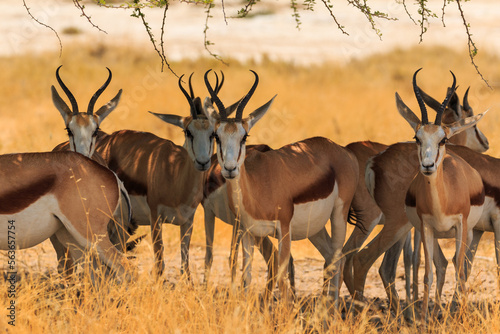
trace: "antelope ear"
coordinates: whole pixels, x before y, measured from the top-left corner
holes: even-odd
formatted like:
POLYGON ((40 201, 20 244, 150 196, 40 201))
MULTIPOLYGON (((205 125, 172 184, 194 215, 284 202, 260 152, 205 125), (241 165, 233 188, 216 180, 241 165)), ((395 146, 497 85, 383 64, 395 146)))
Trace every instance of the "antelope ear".
POLYGON ((415 132, 417 132, 418 128, 420 127, 421 123, 420 119, 409 109, 402 100, 398 93, 396 91, 395 96, 396 100, 396 104, 398 111, 403 118, 407 121, 415 132))
POLYGON ((163 114, 155 113, 150 111, 148 112, 156 116, 165 122, 179 127, 183 129, 184 129, 184 119, 186 118, 177 115, 167 114, 163 114))
POLYGON ((220 116, 215 109, 212 102, 211 98, 207 97, 204 99, 203 112, 211 124, 214 125, 219 119, 220 121, 220 116))
POLYGON ((100 108, 99 109, 99 110, 95 112, 99 119, 99 123, 101 123, 117 106, 121 97, 122 91, 122 89, 120 89, 116 96, 111 100, 100 108))
POLYGON ((473 116, 468 117, 460 120, 444 127, 449 131, 449 135, 448 138, 451 138, 452 136, 457 134, 477 124, 481 118, 485 115, 488 110, 487 109, 484 113, 473 116))
POLYGON ((272 99, 265 104, 254 111, 246 118, 247 123, 248 121, 249 130, 262 118, 269 109, 277 95, 275 95, 272 99))
POLYGON ((72 112, 66 103, 60 96, 54 86, 51 86, 52 95, 52 99, 54 104, 56 108, 60 113, 66 124, 67 122, 68 117, 72 115, 72 112))

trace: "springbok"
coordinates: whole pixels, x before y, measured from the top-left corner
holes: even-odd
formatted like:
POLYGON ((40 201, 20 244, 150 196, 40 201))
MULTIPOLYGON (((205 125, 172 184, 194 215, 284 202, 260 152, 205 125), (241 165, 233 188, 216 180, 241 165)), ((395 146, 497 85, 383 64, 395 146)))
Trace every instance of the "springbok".
MULTIPOLYGON (((222 175, 226 180, 230 207, 233 213, 241 218, 242 227, 245 231, 243 244, 245 248, 252 245, 253 240, 249 236, 265 237, 270 235, 277 236, 279 243, 279 263, 277 280, 283 297, 288 297, 285 281, 285 273, 288 267, 292 240, 298 240, 309 238, 325 258, 327 265, 326 275, 328 281, 332 280, 334 288, 333 294, 335 306, 338 304, 338 293, 341 264, 342 247, 344 243, 349 210, 358 180, 358 164, 352 153, 327 139, 318 137, 308 139, 273 150, 262 152, 256 150, 246 153, 246 139, 250 130, 264 115, 274 101, 274 97, 268 102, 251 113, 247 118, 243 118, 243 111, 258 85, 258 75, 252 70, 256 81, 237 107, 235 118, 228 118, 225 107, 209 83, 205 72, 205 84, 219 112, 206 110, 207 116, 214 127, 217 146, 217 156, 222 175), (320 240, 319 236, 329 218, 331 221, 333 237, 320 240)), ((327 290, 331 293, 329 284, 327 290)))
MULTIPOLYGON (((383 253, 387 251, 380 270, 381 277, 388 291, 389 298, 393 307, 397 310, 399 306, 399 300, 395 287, 395 268, 402 248, 405 243, 405 254, 411 255, 411 246, 408 240, 410 230, 412 226, 408 221, 404 209, 404 198, 411 181, 418 172, 419 163, 414 143, 399 143, 391 146, 385 151, 371 159, 367 166, 367 182, 373 197, 383 213, 385 224, 382 230, 365 249, 361 250, 355 257, 355 281, 357 294, 362 295, 366 273, 376 259, 383 253)), ((480 154, 470 149, 456 145, 447 145, 447 149, 454 154, 458 154, 480 173, 486 190, 486 198, 482 216, 475 228, 473 242, 470 246, 472 253, 467 256, 471 260, 480 237, 484 231, 493 231, 495 235, 496 245, 500 245, 500 223, 497 217, 499 209, 494 205, 496 181, 493 172, 499 166, 495 158, 480 154)), ((461 137, 459 143, 468 145, 479 152, 488 150, 488 142, 482 133, 474 126, 450 139, 450 142, 457 137, 461 137)), ((438 247, 433 255, 436 262, 436 299, 439 300, 444 282, 447 261, 438 247)), ((465 118, 474 114, 471 107, 467 104, 467 92, 464 98, 464 108, 453 106, 455 112, 449 115, 459 118, 465 118)), ((411 257, 405 256, 406 286, 406 300, 411 301, 410 277, 411 257)), ((422 94, 425 101, 434 108, 438 107, 427 94, 422 94)), ((416 282, 419 258, 415 256, 414 263, 414 282, 416 282)), ((398 109, 403 110, 408 107, 396 96, 398 109)), ((413 299, 418 298, 417 284, 413 284, 413 299)), ((500 266, 500 255, 497 250, 497 262, 500 266)), ((418 256, 418 248, 414 251, 418 256)), ((409 317, 412 311, 408 309, 409 317)), ((418 232, 416 238, 418 242, 418 232)))
MULTIPOLYGON (((56 69, 56 78, 59 84, 71 103, 71 110, 59 95, 55 87, 51 85, 52 97, 53 103, 63 118, 69 138, 69 150, 80 153, 97 161, 104 165, 104 162, 99 155, 94 155, 96 146, 96 141, 99 134, 100 138, 106 134, 100 131, 100 125, 105 118, 117 107, 122 93, 122 89, 119 90, 115 97, 100 108, 94 114, 94 107, 97 100, 107 87, 112 79, 112 71, 108 68, 108 77, 106 81, 93 95, 89 103, 85 113, 79 111, 78 104, 74 96, 61 79, 59 72, 62 65, 56 69)), ((67 147, 59 147, 56 149, 67 149, 67 147)))
MULTIPOLYGON (((353 258, 360 255, 356 254, 370 233, 377 224, 386 224, 385 221, 392 222, 391 217, 395 201, 400 202, 400 214, 406 218, 402 200, 405 194, 399 193, 399 199, 385 201, 381 199, 377 204, 367 190, 365 182, 359 182, 353 201, 352 206, 358 217, 358 223, 343 248, 346 259, 344 270, 344 280, 351 294, 354 295, 353 258)), ((345 146, 356 155, 360 167, 360 180, 364 180, 365 172, 364 166, 375 156, 388 148, 392 153, 386 164, 377 168, 377 191, 387 185, 387 190, 380 190, 393 193, 396 186, 405 178, 405 185, 399 189, 405 192, 413 177, 417 174, 418 163, 414 145, 403 151, 397 153, 386 145, 370 141, 366 142, 355 142, 345 146), (413 165, 409 166, 411 160, 413 165)), ((396 304, 390 303, 393 307, 397 307, 397 293, 395 287, 396 266, 403 244, 403 240, 386 254, 379 272, 388 293, 389 301, 395 300, 396 304)), ((463 107, 461 104, 457 94, 453 92, 448 106, 444 110, 442 117, 443 124, 451 124, 465 118, 473 115, 473 110, 468 102, 468 88, 463 99, 463 107)), ((489 149, 488 140, 478 128, 474 126, 450 138, 449 143, 466 146, 481 153, 489 149)), ((410 301, 411 287, 411 248, 410 239, 405 245, 406 297, 410 301)), ((425 102, 437 111, 441 104, 422 91, 422 96, 425 102)), ((373 248, 372 253, 375 257, 366 264, 367 271, 380 254, 373 248)), ((382 244, 386 245, 388 241, 384 240, 382 244)), ((383 161, 381 156, 376 161, 383 161)), ((367 256, 365 251, 363 256, 367 256)))
POLYGON ((84 251, 95 247, 101 261, 123 279, 130 280, 133 268, 124 255, 118 251, 109 239, 108 224, 114 228, 112 220, 121 219, 120 204, 122 195, 120 191, 118 178, 109 170, 97 163, 79 154, 71 152, 40 153, 8 154, 0 156, 0 219, 2 227, 0 234, 0 249, 9 250, 22 249, 32 247, 53 236, 63 245, 69 248, 73 258, 81 259, 84 251))
MULTIPOLYGON (((428 122, 425 105, 416 82, 417 70, 413 77, 413 85, 416 97, 422 113, 422 121, 407 107, 403 104, 398 104, 398 109, 403 117, 409 122, 416 134, 419 171, 408 188, 403 185, 407 190, 404 205, 408 219, 423 235, 425 258, 424 301, 422 308, 423 318, 427 320, 427 314, 429 295, 429 288, 432 283, 433 277, 431 267, 434 253, 435 237, 455 237, 458 257, 457 264, 457 295, 463 293, 465 281, 464 263, 465 255, 465 249, 464 244, 469 244, 472 239, 472 230, 480 218, 484 203, 484 186, 479 173, 460 157, 446 152, 445 142, 454 135, 468 128, 472 127, 481 119, 482 115, 473 116, 449 125, 441 125, 442 114, 455 88, 455 78, 453 74, 453 85, 438 111, 434 124, 428 122)), ((405 236, 410 229, 406 229, 403 234, 398 230, 399 235, 396 240, 405 236)), ((398 201, 393 201, 392 206, 398 210, 398 201)), ((367 176, 369 184, 372 179, 377 183, 377 179, 367 176)), ((386 196, 385 200, 394 199, 392 195, 386 196)), ((356 257, 355 259, 355 275, 356 273, 356 257)), ((369 188, 374 189, 372 184, 369 188)), ((394 179, 399 175, 395 174, 394 179)))
MULTIPOLYGON (((80 112, 77 101, 74 96, 64 83, 59 74, 61 66, 56 69, 56 79, 69 100, 71 105, 71 109, 60 96, 54 86, 51 86, 53 104, 60 113, 64 120, 69 139, 69 141, 62 143, 55 147, 53 151, 66 151, 68 150, 79 153, 96 161, 106 167, 106 163, 100 155, 95 152, 97 138, 102 139, 106 134, 98 129, 101 123, 116 107, 121 96, 122 90, 120 89, 116 96, 94 113, 94 107, 97 100, 107 87, 112 79, 112 71, 108 68, 108 77, 105 83, 95 92, 90 101, 86 112, 80 112)), ((131 219, 131 213, 130 200, 126 191, 121 182, 119 182, 123 200, 122 209, 128 212, 118 221, 119 225, 114 229, 119 234, 111 233, 111 241, 123 251, 133 249, 138 241, 126 243, 127 239, 136 231, 137 226, 131 219)), ((68 249, 63 246, 54 235, 51 239, 51 241, 56 251, 58 260, 58 271, 61 273, 71 274, 73 261, 69 256, 68 249)))
MULTIPOLYGON (((215 217, 230 225, 235 225, 236 217, 231 210, 229 206, 229 201, 225 179, 221 173, 221 168, 217 160, 217 155, 212 156, 212 164, 206 176, 206 180, 204 190, 204 197, 202 203, 204 210, 206 242, 205 271, 205 284, 208 282, 213 260, 213 248, 215 221, 215 217)), ((271 293, 275 285, 276 273, 278 265, 278 258, 276 248, 268 237, 263 238, 258 238, 256 242, 262 255, 268 267, 267 293, 271 293)), ((240 231, 233 230, 230 252, 229 261, 231 272, 231 282, 235 283, 238 252, 242 232, 240 228, 240 231)), ((243 278, 243 285, 246 289, 251 283, 251 273, 252 269, 248 254, 244 253, 243 278)), ((290 257, 289 277, 292 290, 295 289, 293 258, 290 257)), ((250 145, 245 148, 250 152, 254 149, 263 152, 271 150, 270 146, 264 145, 250 145)))
MULTIPOLYGON (((213 152, 213 127, 204 115, 199 97, 194 97, 191 82, 191 75, 189 81, 190 95, 182 85, 182 75, 177 83, 190 105, 190 116, 184 117, 178 115, 151 113, 166 122, 182 128, 185 135, 184 146, 179 146, 168 140, 160 138, 150 133, 125 130, 115 132, 100 140, 96 150, 104 159, 111 170, 115 171, 124 184, 131 198, 134 219, 140 225, 150 225, 155 259, 154 272, 157 277, 162 276, 165 265, 163 259, 162 224, 169 223, 180 226, 181 252, 181 273, 190 279, 189 262, 189 250, 194 214, 203 197, 203 190, 206 172, 210 166, 213 152)), ((219 91, 222 85, 217 79, 216 90, 219 91)))

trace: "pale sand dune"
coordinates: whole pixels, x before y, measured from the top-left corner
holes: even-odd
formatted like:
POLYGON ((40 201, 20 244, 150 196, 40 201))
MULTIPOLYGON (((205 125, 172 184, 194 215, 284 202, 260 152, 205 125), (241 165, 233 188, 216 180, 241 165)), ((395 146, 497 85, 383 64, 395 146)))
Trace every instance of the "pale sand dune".
MULTIPOLYGON (((408 48, 419 44, 420 27, 409 18, 402 5, 394 1, 372 0, 367 3, 374 9, 387 13, 398 21, 376 20, 383 35, 381 41, 362 14, 344 1, 335 1, 333 9, 340 24, 344 26, 349 37, 340 31, 322 3, 318 2, 314 11, 300 11, 302 25, 298 31, 287 0, 259 2, 255 7, 254 13, 265 12, 270 14, 244 19, 224 19, 220 1, 212 10, 207 39, 216 45, 211 46, 211 51, 223 57, 260 60, 264 54, 274 60, 284 60, 299 64, 320 63, 326 61, 346 62, 351 59, 388 51, 395 47, 408 48)), ((123 44, 134 45, 148 52, 154 52, 144 28, 139 19, 130 17, 131 10, 101 8, 89 3, 85 9, 94 23, 107 32, 106 34, 93 27, 72 3, 49 0, 40 1, 28 0, 28 5, 33 15, 56 30, 62 39, 63 45, 75 42, 101 43, 107 45, 123 44), (80 33, 71 35, 62 33, 67 28, 77 28, 80 33)), ((59 43, 53 32, 32 20, 21 3, 13 4, 3 0, 0 4, 2 15, 0 23, 0 55, 18 54, 59 49, 59 43)), ((167 57, 172 60, 210 55, 204 49, 205 7, 176 2, 168 9, 165 38, 167 57)), ((500 3, 492 0, 477 0, 462 4, 478 49, 500 54, 500 31, 498 20, 500 13, 500 3)), ((423 46, 442 45, 466 52, 467 41, 463 24, 455 2, 446 7, 445 28, 441 21, 441 17, 431 19, 428 31, 424 36, 423 46)), ((144 11, 158 41, 159 39, 163 9, 146 9, 144 11)), ((225 16, 234 16, 241 5, 226 1, 225 16)), ((406 1, 415 21, 418 20, 417 7, 411 2, 406 1)), ((435 13, 440 17, 442 1, 430 3, 435 13)))

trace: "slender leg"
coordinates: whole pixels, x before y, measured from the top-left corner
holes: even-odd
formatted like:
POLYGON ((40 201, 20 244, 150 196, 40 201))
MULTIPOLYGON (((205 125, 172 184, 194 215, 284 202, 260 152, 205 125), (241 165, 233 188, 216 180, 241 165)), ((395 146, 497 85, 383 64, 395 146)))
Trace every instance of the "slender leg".
POLYGON ((215 219, 215 215, 212 211, 205 207, 204 216, 206 243, 205 266, 204 285, 208 284, 210 277, 211 269, 213 262, 213 247, 214 239, 215 219))
POLYGON ((406 215, 403 210, 403 213, 394 217, 386 216, 384 228, 382 230, 367 246, 354 255, 353 261, 354 277, 355 294, 354 298, 358 300, 364 300, 363 293, 367 274, 370 268, 380 255, 386 251, 400 239, 405 237, 407 233, 411 230, 412 226, 407 220, 406 215))
POLYGON ((441 300, 442 292, 445 281, 447 267, 448 265, 448 261, 444 255, 442 250, 436 238, 435 240, 434 249, 434 265, 436 269, 436 304, 440 306, 441 300))
POLYGON ((399 240, 385 253, 383 261, 379 269, 379 273, 382 280, 388 296, 389 300, 389 304, 396 314, 400 313, 399 296, 396 289, 395 282, 397 264, 406 239, 407 238, 403 238, 399 240))
POLYGON ((154 274, 156 278, 162 277, 164 270, 165 266, 163 258, 164 248, 162 238, 162 223, 161 218, 157 216, 157 214, 152 212, 152 219, 155 219, 151 223, 151 231, 153 247, 155 261, 154 266, 154 274))
POLYGON ((434 241, 434 232, 432 228, 422 221, 421 233, 423 234, 423 244, 425 259, 424 289, 424 295, 422 309, 422 318, 425 323, 427 322, 428 311, 429 301, 429 291, 433 281, 433 275, 432 268, 434 249, 433 251, 434 241))
POLYGON ((189 251, 191 238, 192 234, 194 213, 184 224, 180 225, 181 250, 181 275, 183 276, 185 275, 189 282, 191 278, 189 266, 189 251))
POLYGON ((412 283, 411 278, 411 273, 413 253, 413 249, 411 243, 412 238, 411 237, 411 232, 409 232, 405 238, 405 242, 403 247, 405 275, 405 287, 406 299, 408 306, 411 304, 411 287, 412 283))
POLYGON ((243 252, 243 269, 242 280, 245 293, 248 292, 252 277, 252 267, 254 248, 254 239, 248 231, 244 231, 242 236, 243 252))
POLYGON ((74 271, 74 262, 72 258, 68 248, 63 245, 57 238, 55 234, 49 238, 56 252, 58 263, 57 268, 59 274, 63 274, 65 277, 69 277, 74 271))
POLYGON ((418 280, 418 275, 420 267, 421 259, 421 246, 422 242, 421 241, 422 239, 421 232, 415 229, 414 234, 414 240, 413 263, 413 283, 412 287, 413 293, 413 301, 417 301, 419 297, 418 280))
POLYGON ((328 271, 332 270, 333 276, 332 274, 333 290, 333 296, 334 308, 338 310, 339 302, 339 295, 341 275, 342 274, 344 261, 342 254, 342 250, 346 235, 346 228, 349 206, 344 207, 340 206, 338 207, 334 207, 330 217, 332 234, 331 237, 332 242, 333 260, 332 266, 326 270, 328 271))
POLYGON ((325 267, 324 276, 324 289, 323 293, 328 294, 329 287, 329 283, 331 279, 331 273, 326 270, 331 267, 333 259, 332 241, 325 227, 320 232, 308 238, 316 249, 318 250, 325 260, 324 269, 325 267))
MULTIPOLYGON (((343 252, 345 259, 345 264, 343 274, 345 283, 351 295, 355 294, 354 293, 353 262, 353 258, 367 238, 370 233, 381 221, 382 215, 377 206, 376 210, 377 216, 373 218, 373 217, 363 215, 363 219, 361 222, 366 230, 367 231, 362 231, 359 227, 355 227, 349 238, 345 244, 343 248, 343 252), (365 226, 365 219, 369 221, 369 225, 365 226)), ((363 211, 367 211, 364 208, 363 211)))
MULTIPOLYGON (((235 284, 236 280, 238 257, 239 246, 242 240, 243 228, 240 219, 242 218, 237 218, 231 214, 230 221, 233 225, 231 241, 230 247, 229 264, 231 275, 231 280, 232 284, 235 284)), ((247 267, 251 272, 251 263, 247 264, 243 263, 244 267, 247 267)), ((243 252, 243 258, 245 259, 244 249, 243 252)), ((250 280, 246 283, 250 284, 250 280)))
POLYGON ((278 287, 280 291, 281 296, 284 300, 288 302, 291 298, 286 283, 286 277, 288 272, 290 255, 291 253, 291 229, 290 222, 280 222, 281 230, 279 234, 279 262, 278 273, 277 277, 278 287))
MULTIPOLYGON (((268 268, 267 293, 271 294, 276 284, 277 273, 278 267, 278 252, 269 238, 268 236, 263 238, 254 238, 258 241, 259 249, 263 256, 268 268)), ((292 266, 292 263, 289 264, 292 266)))

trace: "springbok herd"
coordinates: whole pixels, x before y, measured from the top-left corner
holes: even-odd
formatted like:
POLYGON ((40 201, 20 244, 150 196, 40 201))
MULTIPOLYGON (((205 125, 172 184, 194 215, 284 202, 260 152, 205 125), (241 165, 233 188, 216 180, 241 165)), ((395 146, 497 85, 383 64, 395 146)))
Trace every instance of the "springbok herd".
POLYGON ((164 270, 162 231, 163 222, 180 226, 181 254, 181 273, 190 279, 189 252, 194 214, 200 203, 204 208, 206 237, 205 282, 210 279, 215 217, 234 226, 230 259, 231 275, 234 282, 238 244, 243 246, 243 286, 247 289, 251 282, 251 267, 254 243, 258 246, 268 266, 266 297, 270 297, 277 283, 281 299, 293 298, 295 277, 291 255, 291 241, 308 238, 325 259, 324 291, 334 307, 339 307, 339 289, 343 279, 352 297, 362 302, 367 272, 378 257, 385 253, 380 273, 392 307, 400 311, 399 298, 395 289, 396 267, 402 248, 404 252, 408 306, 418 299, 417 273, 422 240, 425 257, 424 291, 422 317, 427 318, 430 287, 433 281, 432 261, 436 269, 436 300, 441 297, 447 262, 437 242, 438 238, 455 238, 457 285, 454 302, 461 302, 465 294, 465 284, 479 240, 485 231, 494 232, 497 266, 500 255, 500 160, 481 153, 488 149, 488 141, 476 126, 483 114, 475 116, 468 102, 468 89, 461 104, 456 92, 455 76, 443 102, 438 102, 419 88, 416 81, 418 70, 413 77, 413 87, 421 112, 421 118, 414 114, 396 92, 396 104, 399 112, 415 131, 415 142, 397 143, 389 146, 373 142, 355 142, 343 147, 323 137, 309 138, 275 150, 266 145, 246 146, 246 140, 251 129, 269 110, 275 97, 245 117, 243 113, 258 84, 259 76, 251 70, 256 80, 246 95, 228 108, 218 96, 225 80, 215 72, 215 87, 209 81, 210 70, 205 73, 204 80, 209 96, 203 101, 194 94, 189 76, 189 93, 183 86, 183 75, 179 79, 179 87, 189 104, 189 116, 153 114, 164 121, 184 129, 185 141, 182 147, 151 133, 123 130, 108 134, 100 131, 99 125, 118 105, 122 91, 94 113, 94 104, 111 81, 112 73, 91 99, 86 112, 80 112, 77 101, 61 79, 59 66, 55 78, 71 103, 71 109, 52 85, 52 100, 64 119, 70 142, 60 144, 51 153, 22 153, 0 155, 0 236, 0 250, 13 250, 8 224, 15 226, 15 248, 29 248, 49 238, 57 252, 59 273, 69 274, 89 249, 95 249, 101 262, 122 281, 132 281, 136 271, 123 253, 135 247, 136 242, 128 241, 139 225, 150 225, 154 252, 154 275, 160 277, 164 270), (360 247, 377 224, 384 224, 380 233, 365 247, 360 247), (347 221, 355 223, 354 231, 344 245, 347 221), (429 121, 426 105, 437 112, 434 122, 429 121), (410 229, 416 227, 412 252, 410 229), (270 236, 278 239, 278 251, 270 240, 270 236), (331 223, 331 234, 324 227, 329 219, 331 223), (412 264, 414 280, 410 281, 412 264), (214 155, 214 140, 218 150, 214 155))

